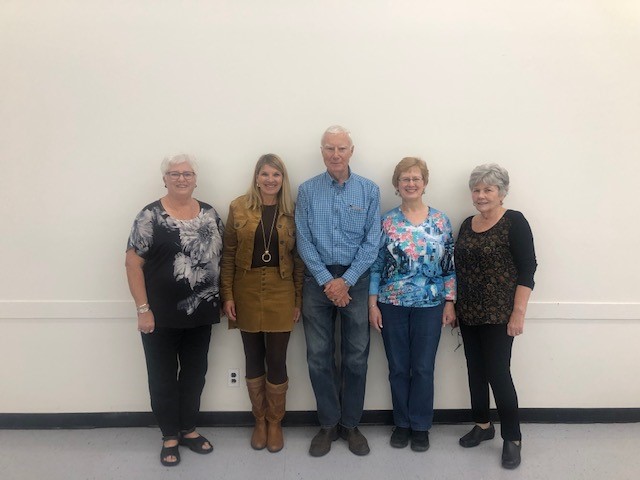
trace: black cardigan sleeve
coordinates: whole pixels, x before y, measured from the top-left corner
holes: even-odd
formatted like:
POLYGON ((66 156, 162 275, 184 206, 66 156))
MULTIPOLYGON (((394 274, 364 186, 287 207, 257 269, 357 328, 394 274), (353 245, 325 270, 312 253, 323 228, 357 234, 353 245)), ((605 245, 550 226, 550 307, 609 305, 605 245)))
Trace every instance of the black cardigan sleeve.
POLYGON ((534 277, 537 265, 532 232, 529 224, 521 212, 512 210, 508 210, 506 213, 509 217, 511 224, 509 231, 509 236, 510 250, 514 260, 518 273, 516 284, 526 286, 533 289, 535 284, 534 277))

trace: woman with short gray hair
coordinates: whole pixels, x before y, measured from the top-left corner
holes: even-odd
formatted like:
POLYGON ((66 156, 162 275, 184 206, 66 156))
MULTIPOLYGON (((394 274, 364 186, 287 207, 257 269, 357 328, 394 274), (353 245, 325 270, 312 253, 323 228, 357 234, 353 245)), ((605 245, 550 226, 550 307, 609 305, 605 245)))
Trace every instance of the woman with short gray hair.
POLYGON ((470 175, 469 186, 471 192, 479 184, 492 185, 497 187, 500 195, 504 198, 508 194, 509 186, 509 176, 508 171, 499 165, 494 163, 477 166, 470 175))
POLYGON ((161 165, 161 169, 166 195, 143 208, 135 219, 126 248, 126 270, 130 291, 135 302, 137 314, 137 328, 141 335, 147 365, 149 389, 152 408, 163 436, 160 460, 164 466, 176 466, 180 461, 179 444, 197 453, 206 454, 213 452, 213 445, 195 430, 208 364, 208 355, 212 325, 219 322, 220 306, 219 282, 223 227, 220 217, 212 206, 193 198, 192 194, 197 185, 197 165, 193 156, 181 154, 165 158, 161 165))
POLYGON ((501 434, 503 438, 502 467, 510 469, 516 468, 521 462, 521 437, 517 396, 510 370, 511 353, 514 337, 523 333, 526 308, 534 283, 534 274, 537 266, 532 233, 528 223, 522 213, 504 208, 503 201, 509 190, 509 175, 506 169, 494 163, 477 166, 471 173, 469 183, 473 204, 479 213, 466 219, 462 224, 455 247, 458 290, 456 313, 463 337, 467 363, 473 420, 476 425, 458 441, 465 448, 478 446, 482 441, 494 439, 495 429, 490 421, 489 385, 493 392, 501 424, 501 434))

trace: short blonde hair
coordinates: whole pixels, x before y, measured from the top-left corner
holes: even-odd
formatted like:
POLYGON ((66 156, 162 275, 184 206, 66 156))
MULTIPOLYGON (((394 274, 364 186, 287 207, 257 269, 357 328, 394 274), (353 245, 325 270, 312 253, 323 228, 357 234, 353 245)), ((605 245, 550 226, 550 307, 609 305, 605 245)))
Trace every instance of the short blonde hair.
POLYGON ((428 168, 426 164, 423 160, 418 157, 405 157, 397 164, 394 170, 392 181, 393 186, 397 189, 398 187, 400 175, 405 172, 414 167, 418 167, 421 173, 422 177, 424 181, 424 186, 426 187, 428 183, 429 179, 429 172, 428 168))
POLYGON ((258 160, 255 167, 254 172, 250 186, 247 192, 247 204, 248 208, 257 210, 262 207, 262 199, 257 184, 257 177, 263 167, 267 165, 272 167, 279 171, 282 175, 282 185, 278 195, 278 209, 283 213, 289 215, 293 215, 294 209, 294 204, 292 198, 288 174, 284 163, 280 157, 275 154, 269 153, 261 156, 258 160))

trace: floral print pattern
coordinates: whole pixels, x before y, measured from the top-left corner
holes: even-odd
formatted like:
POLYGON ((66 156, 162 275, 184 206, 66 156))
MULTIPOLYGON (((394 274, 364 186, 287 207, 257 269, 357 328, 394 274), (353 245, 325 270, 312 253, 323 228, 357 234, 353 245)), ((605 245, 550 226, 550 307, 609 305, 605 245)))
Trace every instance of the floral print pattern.
POLYGON ((377 294, 379 302, 408 307, 430 307, 438 305, 446 300, 454 300, 456 296, 456 283, 454 261, 454 245, 450 221, 443 212, 430 207, 427 218, 420 225, 413 225, 404 215, 399 207, 385 214, 382 220, 383 240, 377 259, 372 268, 370 294, 377 294))
MULTIPOLYGON (((155 303, 166 304, 166 297, 173 297, 176 303, 173 309, 190 316, 196 312, 203 301, 218 304, 220 268, 223 226, 218 214, 211 206, 200 202, 200 211, 195 218, 187 220, 174 219, 163 208, 161 202, 157 201, 146 207, 138 214, 133 225, 127 248, 134 248, 136 253, 145 260, 145 280, 152 309, 155 303), (167 274, 171 275, 174 284, 172 288, 167 280, 167 274), (155 302, 151 304, 151 296, 156 297, 155 302)), ((154 314, 157 318, 159 313, 154 308, 154 314)))

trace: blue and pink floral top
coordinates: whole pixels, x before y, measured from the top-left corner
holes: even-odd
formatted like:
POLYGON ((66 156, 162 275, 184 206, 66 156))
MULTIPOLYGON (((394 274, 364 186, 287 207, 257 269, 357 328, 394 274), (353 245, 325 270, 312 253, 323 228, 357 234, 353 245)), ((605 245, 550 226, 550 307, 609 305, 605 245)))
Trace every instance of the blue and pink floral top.
POLYGON ((382 243, 378 256, 371 269, 370 295, 378 295, 378 302, 399 306, 412 307, 431 307, 439 305, 446 300, 456 300, 456 279, 454 261, 454 243, 451 225, 448 218, 443 212, 430 207, 427 217, 420 225, 413 225, 398 207, 386 213, 382 218, 382 228, 383 234, 382 243))

